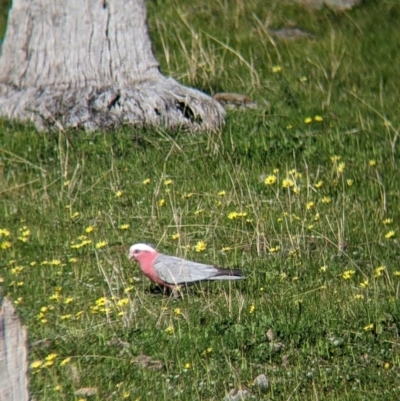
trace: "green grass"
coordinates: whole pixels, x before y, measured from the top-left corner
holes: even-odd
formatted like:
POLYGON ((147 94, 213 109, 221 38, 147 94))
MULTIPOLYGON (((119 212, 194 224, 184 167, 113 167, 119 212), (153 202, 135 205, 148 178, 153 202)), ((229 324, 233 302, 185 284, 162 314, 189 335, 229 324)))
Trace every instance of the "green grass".
POLYGON ((99 389, 93 400, 221 400, 231 388, 249 388, 255 400, 393 400, 399 398, 400 259, 399 90, 400 4, 396 1, 367 1, 364 6, 351 12, 307 11, 297 7, 253 0, 249 2, 210 2, 204 5, 186 1, 149 2, 149 20, 154 49, 164 73, 211 93, 230 91, 248 94, 262 106, 267 99, 272 108, 229 113, 222 133, 195 136, 158 130, 124 130, 108 133, 37 133, 32 127, 0 121, 0 206, 0 286, 15 303, 29 334, 30 364, 41 360, 42 366, 31 368, 31 391, 35 400, 84 400, 73 392, 85 386, 99 389), (209 263, 243 269, 247 280, 233 283, 206 283, 184 291, 182 300, 174 300, 156 292, 126 256, 130 244, 147 241, 163 252, 209 263), (289 20, 316 35, 315 41, 280 42, 269 37, 263 25, 267 19, 272 27, 285 26, 289 20), (251 386, 255 376, 266 372, 271 385, 264 395, 251 386), (142 354, 162 363, 162 370, 140 365, 136 358, 142 354), (196 252, 194 248, 199 241, 206 242, 206 251, 196 252), (264 179, 273 174, 278 182, 266 186, 264 179), (283 189, 284 179, 290 179, 295 186, 283 189), (265 335, 270 328, 276 335, 272 342, 265 335), (246 214, 230 220, 232 211, 246 214), (282 66, 282 72, 272 73, 273 66, 282 66), (106 240, 104 248, 95 246, 106 240))

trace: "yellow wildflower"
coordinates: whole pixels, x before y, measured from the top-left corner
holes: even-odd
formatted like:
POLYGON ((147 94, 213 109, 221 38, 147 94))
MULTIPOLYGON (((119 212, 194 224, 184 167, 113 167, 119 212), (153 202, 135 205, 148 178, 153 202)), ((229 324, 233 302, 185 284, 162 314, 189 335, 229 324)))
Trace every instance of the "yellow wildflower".
POLYGON ((203 241, 198 241, 194 248, 196 252, 201 252, 205 251, 207 246, 205 242, 203 241))
POLYGON ((274 175, 270 175, 265 178, 264 183, 266 185, 272 185, 276 183, 277 179, 278 178, 274 175))
POLYGON ((306 124, 310 124, 312 122, 312 118, 311 117, 307 117, 304 119, 304 123, 306 124))
POLYGON ((306 209, 308 210, 312 209, 315 205, 316 204, 312 201, 308 202, 306 205, 306 209))
POLYGON ((38 369, 43 365, 43 361, 39 360, 35 360, 37 361, 33 361, 30 365, 31 368, 34 369, 38 369))
POLYGON ((180 234, 178 233, 173 234, 171 237, 174 241, 175 240, 180 238, 180 234))
POLYGON ((314 188, 318 188, 322 187, 323 183, 323 181, 319 180, 321 181, 318 181, 317 184, 316 182, 314 186, 316 187, 314 188))
POLYGON ((143 185, 147 185, 151 182, 150 178, 146 178, 148 179, 143 180, 143 185))
POLYGON ((95 247, 96 249, 100 249, 106 246, 107 244, 107 242, 105 241, 101 241, 97 243, 96 243, 95 247))
POLYGON ((93 226, 90 226, 86 227, 85 231, 86 233, 90 233, 94 231, 94 227, 93 226))
POLYGON ((272 67, 272 72, 274 73, 278 73, 282 71, 282 67, 277 65, 272 67))
POLYGON ((347 280, 351 278, 355 273, 355 271, 353 270, 345 270, 347 271, 343 272, 342 277, 343 279, 347 280))
POLYGON ((124 194, 123 193, 121 190, 118 190, 115 194, 115 196, 119 198, 120 197, 124 194))
POLYGON ((228 214, 228 219, 232 220, 237 218, 238 217, 238 213, 236 212, 232 212, 228 214))
POLYGON ((222 197, 226 195, 226 192, 227 191, 223 190, 218 192, 218 196, 222 197))
POLYGON ((321 200, 321 202, 327 204, 331 202, 331 198, 327 196, 324 196, 321 200))
POLYGON ((249 308, 249 313, 252 314, 253 314, 256 309, 255 305, 253 304, 251 304, 249 308))
POLYGON ((346 163, 343 162, 339 163, 339 164, 337 168, 337 172, 340 174, 344 172, 345 168, 345 164, 346 163))
POLYGON ((173 180, 171 179, 167 179, 166 181, 165 179, 164 185, 168 186, 172 184, 173 182, 173 180))
POLYGON ((162 207, 164 206, 166 202, 165 199, 160 199, 158 203, 159 206, 162 207))
POLYGON ((118 307, 119 306, 125 306, 129 304, 129 298, 123 298, 121 299, 117 302, 118 307))
POLYGON ((123 224, 119 226, 119 229, 123 230, 127 230, 130 226, 129 224, 123 224))
POLYGON ((382 275, 385 270, 385 266, 380 266, 376 268, 375 271, 375 275, 373 276, 378 277, 382 276, 382 275))
POLYGON ((383 224, 385 225, 389 225, 393 223, 393 219, 387 218, 384 220, 383 219, 383 224))
POLYGON ((374 325, 371 323, 367 325, 364 327, 365 332, 366 331, 369 331, 373 329, 374 325))
POLYGON ((172 325, 168 326, 165 330, 164 329, 165 333, 169 334, 173 334, 174 332, 174 327, 172 325))
POLYGON ((390 230, 386 235, 385 233, 385 238, 388 239, 393 238, 395 236, 395 232, 394 230, 390 230))
POLYGON ((369 160, 369 165, 372 167, 376 166, 377 163, 376 160, 369 160))
POLYGON ((3 250, 11 248, 12 244, 12 243, 8 241, 4 241, 0 243, 0 249, 4 249, 3 250))
POLYGON ((353 180, 351 179, 347 179, 346 182, 348 186, 352 186, 353 184, 353 180))
POLYGON ((322 122, 323 120, 323 118, 319 115, 315 115, 314 117, 314 121, 318 122, 322 122))
POLYGON ((11 236, 10 235, 10 231, 6 229, 0 229, 0 237, 4 236, 5 237, 11 236))
POLYGON ((289 188, 294 186, 294 184, 293 180, 292 180, 288 178, 287 178, 282 181, 282 187, 285 188, 289 188))

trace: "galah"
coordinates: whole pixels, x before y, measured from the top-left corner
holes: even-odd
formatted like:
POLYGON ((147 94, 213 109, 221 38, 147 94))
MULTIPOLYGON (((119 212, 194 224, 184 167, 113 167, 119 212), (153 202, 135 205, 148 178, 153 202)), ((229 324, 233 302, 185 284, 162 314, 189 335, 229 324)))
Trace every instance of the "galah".
POLYGON ((185 286, 204 281, 229 280, 235 280, 244 278, 242 272, 236 269, 225 269, 210 265, 195 262, 172 256, 159 253, 147 244, 140 243, 130 246, 128 259, 137 261, 143 274, 151 280, 161 286, 171 289, 175 297, 180 286, 185 286))

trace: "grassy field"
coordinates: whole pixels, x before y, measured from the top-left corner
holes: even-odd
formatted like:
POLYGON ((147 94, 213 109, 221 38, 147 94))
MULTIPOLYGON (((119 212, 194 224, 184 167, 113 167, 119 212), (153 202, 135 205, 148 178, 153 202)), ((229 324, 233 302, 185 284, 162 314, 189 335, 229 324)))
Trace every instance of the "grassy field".
POLYGON ((38 133, 31 127, 0 120, 0 287, 15 303, 29 334, 31 390, 35 400, 221 400, 233 388, 248 389, 253 400, 391 400, 400 399, 400 240, 399 107, 400 57, 400 4, 397 0, 367 1, 362 8, 339 14, 329 10, 311 11, 277 2, 201 2, 168 0, 148 2, 150 31, 156 55, 164 73, 212 94, 225 90, 247 94, 261 106, 256 110, 228 112, 226 127, 219 133, 194 136, 179 132, 148 130, 86 133, 82 132, 38 133), (147 241, 162 252, 227 267, 241 268, 247 279, 236 283, 207 283, 183 291, 183 298, 177 301, 158 292, 126 257, 130 244, 147 241), (275 39, 265 27, 278 28, 293 23, 314 35, 314 39, 286 41, 275 39), (269 389, 263 394, 252 384, 255 377, 263 372, 269 377, 269 389), (87 390, 73 394, 84 387, 98 393, 90 397, 87 390))

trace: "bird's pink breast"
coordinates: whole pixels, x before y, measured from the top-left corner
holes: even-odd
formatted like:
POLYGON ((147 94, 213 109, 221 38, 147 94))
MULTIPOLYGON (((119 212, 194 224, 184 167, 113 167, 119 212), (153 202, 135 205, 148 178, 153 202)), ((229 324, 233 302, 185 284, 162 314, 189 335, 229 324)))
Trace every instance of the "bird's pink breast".
POLYGON ((139 263, 141 271, 142 271, 144 275, 154 282, 160 285, 166 286, 170 286, 164 282, 157 274, 154 268, 154 262, 158 255, 158 253, 156 252, 144 252, 136 258, 139 263))

